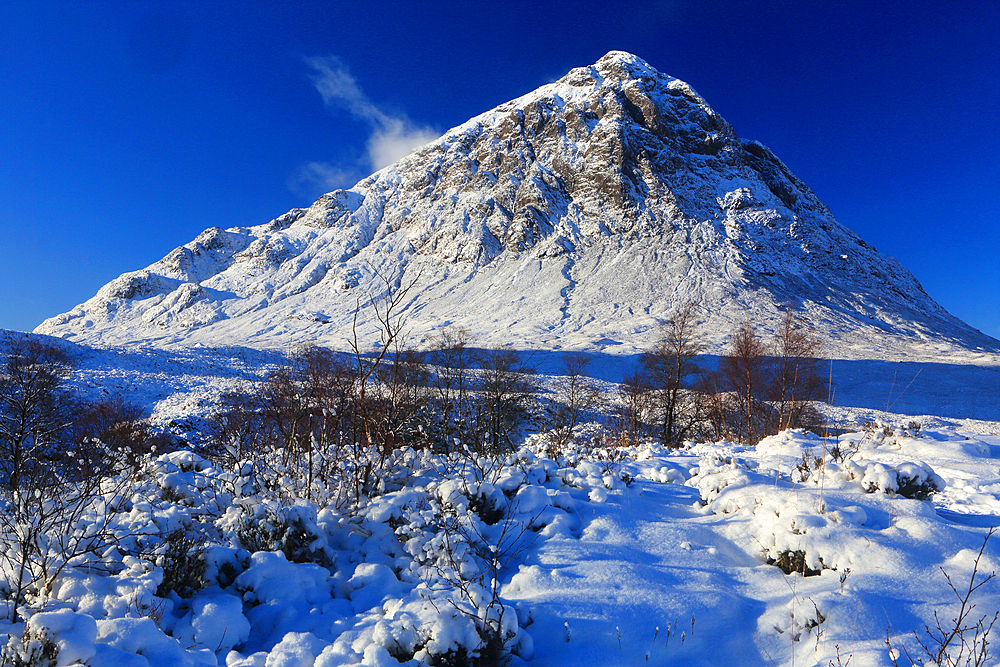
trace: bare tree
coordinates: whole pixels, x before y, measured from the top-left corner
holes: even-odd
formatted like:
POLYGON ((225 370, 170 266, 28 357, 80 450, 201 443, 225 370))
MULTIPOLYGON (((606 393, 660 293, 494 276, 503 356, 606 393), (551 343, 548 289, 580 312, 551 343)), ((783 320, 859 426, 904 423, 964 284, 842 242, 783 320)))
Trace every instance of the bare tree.
POLYGON ((420 446, 426 436, 420 418, 426 411, 429 394, 428 380, 429 376, 422 351, 403 347, 398 337, 392 351, 376 371, 380 416, 377 421, 378 441, 382 447, 392 449, 403 445, 420 446))
POLYGON ((661 440, 664 446, 676 446, 681 442, 698 421, 697 403, 685 387, 686 379, 699 371, 694 359, 703 351, 704 347, 698 335, 694 304, 688 301, 661 327, 661 336, 651 349, 642 355, 640 363, 652 388, 661 440))
POLYGON ((72 370, 67 355, 62 351, 33 340, 12 341, 5 363, 0 368, 0 481, 12 492, 18 490, 25 475, 30 475, 39 464, 57 452, 59 446, 68 440, 73 422, 73 400, 62 384, 72 370))
MULTIPOLYGON (((376 411, 369 399, 368 389, 376 371, 389 353, 394 349, 399 349, 398 344, 404 333, 405 320, 401 312, 406 296, 420 278, 420 273, 405 284, 400 281, 394 282, 371 265, 371 269, 383 287, 380 295, 368 295, 372 313, 379 328, 380 343, 372 355, 363 350, 358 337, 358 321, 362 308, 360 296, 355 311, 351 346, 357 365, 357 407, 361 425, 364 431, 363 443, 376 444, 376 439, 373 431, 376 421, 376 411)), ((356 443, 360 444, 362 439, 356 439, 356 443)))
POLYGON ((222 459, 227 466, 234 467, 249 459, 255 458, 268 443, 257 397, 246 391, 235 391, 224 394, 221 398, 221 410, 210 418, 213 435, 212 442, 214 448, 213 455, 222 459))
POLYGON ((612 416, 612 428, 620 444, 627 445, 634 445, 645 435, 646 423, 646 418, 650 408, 651 389, 648 378, 642 373, 638 371, 624 377, 618 391, 619 402, 612 416))
POLYGON ((473 383, 470 370, 477 360, 476 352, 468 347, 469 331, 463 327, 447 326, 441 330, 431 342, 431 347, 426 357, 427 361, 433 368, 432 384, 443 427, 443 437, 447 444, 455 434, 460 434, 467 428, 471 412, 471 392, 473 383))
POLYGON ((526 378, 534 374, 535 368, 529 364, 531 359, 514 350, 504 349, 494 349, 486 352, 480 360, 480 384, 478 394, 478 419, 480 435, 490 454, 499 455, 512 447, 510 436, 534 392, 534 386, 526 378))
POLYGON ((720 361, 719 371, 725 387, 730 393, 735 409, 733 415, 737 419, 732 429, 738 440, 746 444, 755 445, 768 430, 772 409, 767 400, 768 392, 772 382, 770 375, 771 361, 767 354, 767 347, 758 335, 750 321, 746 320, 740 324, 730 344, 728 352, 720 361))
POLYGON ((585 412, 594 408, 600 399, 600 395, 584 372, 591 361, 584 353, 570 352, 562 355, 564 374, 554 384, 557 403, 553 420, 553 435, 557 448, 565 445, 572 437, 572 433, 585 412))
POLYGON ((104 475, 117 469, 116 450, 96 442, 89 448, 73 446, 74 409, 78 407, 63 384, 71 369, 66 353, 30 339, 12 343, 0 372, 0 528, 1 587, 9 591, 17 608, 28 594, 46 594, 57 576, 80 554, 98 554, 116 539, 107 528, 124 501, 120 495, 126 483, 123 478, 105 483, 104 475))
POLYGON ((819 415, 812 404, 823 397, 824 383, 819 371, 819 357, 821 342, 789 308, 785 312, 773 348, 773 383, 772 395, 778 419, 777 431, 789 428, 814 428, 819 426, 819 415))
POLYGON ((736 420, 732 417, 733 407, 726 392, 724 379, 718 371, 703 370, 699 373, 695 386, 695 399, 699 402, 698 410, 702 419, 702 423, 717 442, 733 438, 731 426, 736 420))

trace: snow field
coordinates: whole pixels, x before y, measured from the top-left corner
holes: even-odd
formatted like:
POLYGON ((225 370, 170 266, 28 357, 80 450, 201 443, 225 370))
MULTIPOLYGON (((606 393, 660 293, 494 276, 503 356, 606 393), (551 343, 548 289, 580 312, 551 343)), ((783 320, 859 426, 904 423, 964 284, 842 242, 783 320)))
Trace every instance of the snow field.
MULTIPOLYGON (((627 449, 627 458, 610 457, 589 443, 596 429, 589 425, 579 430, 577 445, 547 459, 545 435, 529 436, 523 449, 499 462, 444 459, 410 451, 383 493, 350 510, 270 491, 241 472, 221 470, 192 452, 176 452, 153 459, 134 481, 114 525, 117 546, 82 560, 59 577, 47 598, 29 601, 28 636, 58 646, 57 665, 207 665, 250 666, 414 665, 475 654, 483 645, 483 627, 496 628, 514 665, 626 664, 637 663, 826 665, 840 654, 856 665, 887 665, 886 631, 905 646, 909 632, 952 612, 953 597, 939 568, 966 582, 988 526, 997 522, 1000 494, 999 437, 932 430, 889 436, 871 429, 826 440, 792 430, 763 440, 755 449, 729 443, 693 444, 676 451, 649 445, 627 449), (184 557, 203 563, 200 585, 187 597, 161 587, 171 567, 168 535, 188 536, 198 548, 184 557), (898 495, 901 474, 934 481, 939 489, 925 501, 898 495), (280 543, 251 553, 246 544, 276 525, 293 526, 280 543), (788 576, 778 566, 784 555, 794 567, 788 576), (828 454, 837 444, 846 455, 836 462, 828 454)), ((22 625, 5 623, 9 651, 24 650, 22 625)), ((984 613, 996 607, 997 590, 991 581, 979 601, 984 613)), ((997 570, 997 545, 989 543, 979 571, 997 570)))

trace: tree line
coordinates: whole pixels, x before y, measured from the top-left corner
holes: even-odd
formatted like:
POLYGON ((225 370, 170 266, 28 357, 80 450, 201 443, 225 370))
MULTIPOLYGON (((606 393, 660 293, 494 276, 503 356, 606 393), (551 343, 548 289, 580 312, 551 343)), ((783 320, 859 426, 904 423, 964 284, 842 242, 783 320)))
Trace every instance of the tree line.
MULTIPOLYGON (((401 345, 401 321, 383 319, 383 344, 375 354, 366 354, 356 345, 349 355, 310 345, 299 348, 255 385, 224 396, 205 441, 210 453, 235 461, 274 446, 285 462, 323 450, 376 452, 380 464, 402 446, 445 454, 468 449, 480 455, 499 456, 514 448, 517 429, 530 414, 557 449, 571 441, 576 427, 583 421, 601 421, 613 442, 630 446, 650 437, 673 448, 688 440, 729 440, 750 444, 786 428, 820 429, 823 424, 815 405, 830 391, 820 372, 820 340, 791 309, 787 310, 774 336, 767 342, 748 320, 740 324, 714 369, 701 363, 706 347, 693 304, 682 306, 662 325, 658 339, 641 355, 637 369, 625 376, 614 395, 601 394, 587 374, 588 357, 580 352, 563 354, 561 374, 542 392, 531 355, 505 348, 480 350, 470 346, 470 332, 458 326, 445 327, 421 351, 401 345)), ((89 404, 76 398, 65 386, 73 365, 65 352, 30 339, 12 342, 0 373, 0 486, 13 492, 27 478, 46 477, 54 468, 73 478, 89 471, 133 467, 148 451, 170 447, 170 436, 154 434, 143 409, 115 395, 89 404)))

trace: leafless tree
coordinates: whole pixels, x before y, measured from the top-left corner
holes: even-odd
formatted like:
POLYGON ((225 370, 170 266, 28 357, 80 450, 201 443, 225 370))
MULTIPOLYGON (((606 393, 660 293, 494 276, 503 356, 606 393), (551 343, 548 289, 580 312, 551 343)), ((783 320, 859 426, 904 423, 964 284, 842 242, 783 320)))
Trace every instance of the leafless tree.
POLYGON ((231 468, 255 457, 269 444, 256 395, 249 391, 233 391, 222 395, 220 411, 211 417, 213 456, 220 458, 226 466, 231 468))
POLYGON ((31 475, 40 464, 58 452, 60 446, 68 441, 74 419, 72 398, 62 385, 72 369, 67 355, 60 350, 29 339, 11 342, 6 361, 0 369, 0 481, 12 492, 18 491, 25 475, 31 475))
POLYGON ((600 399, 599 393, 585 373, 591 359, 585 354, 574 352, 562 354, 563 374, 554 384, 556 404, 552 426, 553 426, 552 436, 556 447, 563 447, 572 437, 573 430, 579 423, 581 418, 585 412, 594 408, 600 399))
POLYGON ((478 388, 478 421, 480 437, 490 454, 498 455, 507 451, 512 447, 510 436, 534 392, 534 386, 527 378, 536 371, 530 363, 530 358, 514 350, 504 349, 493 349, 485 352, 480 360, 480 384, 478 388))
POLYGON ((767 347, 757 333, 750 321, 746 320, 740 324, 731 342, 727 353, 720 361, 719 371, 725 388, 729 392, 735 408, 734 413, 736 420, 732 430, 738 440, 746 444, 756 444, 767 431, 772 417, 772 409, 767 399, 772 380, 770 374, 771 361, 767 354, 767 347))
POLYGON ((0 497, 0 575, 17 608, 28 594, 46 594, 53 581, 76 557, 87 553, 98 554, 116 539, 108 529, 112 516, 118 511, 125 482, 121 476, 117 484, 105 481, 105 474, 114 472, 119 466, 116 456, 120 451, 96 441, 88 448, 89 442, 74 444, 74 410, 78 407, 63 384, 72 369, 64 352, 31 339, 12 343, 0 372, 0 474, 3 480, 0 497))
POLYGON ((370 402, 369 389, 372 380, 377 378, 376 371, 386 357, 395 349, 399 349, 398 344, 404 335, 405 319, 401 311, 407 295, 419 279, 420 273, 408 282, 394 281, 371 265, 372 271, 381 284, 381 294, 371 294, 367 296, 371 308, 371 312, 379 328, 380 343, 371 354, 361 346, 358 335, 359 319, 362 309, 362 301, 359 297, 355 311, 351 347, 356 361, 357 375, 357 411, 364 434, 363 440, 359 438, 355 440, 356 444, 369 444, 378 445, 375 431, 378 409, 370 402))
POLYGON ((624 377, 619 387, 618 394, 619 402, 612 415, 611 422, 611 427, 618 444, 631 446, 637 443, 646 434, 646 421, 651 405, 651 388, 648 378, 642 372, 636 372, 624 377))
POLYGON ((426 442, 425 416, 430 390, 428 386, 429 375, 422 351, 402 346, 401 341, 397 339, 394 349, 382 363, 376 373, 378 394, 376 402, 380 413, 377 423, 377 441, 383 449, 394 449, 403 445, 424 446, 426 442))
POLYGON ((704 348, 698 334, 694 303, 688 302, 679 309, 662 325, 660 338, 653 347, 642 355, 640 363, 652 389, 661 441, 666 446, 675 446, 682 442, 699 420, 697 410, 698 404, 685 386, 686 379, 699 372, 695 360, 704 348))
POLYGON ((823 398, 825 386, 819 370, 820 339, 808 329, 792 309, 788 307, 781 322, 772 351, 774 368, 772 396, 778 419, 777 431, 789 428, 814 428, 819 426, 819 414, 812 405, 823 398))
POLYGON ((443 430, 442 437, 445 442, 444 449, 449 450, 451 440, 456 434, 461 435, 468 426, 471 415, 473 379, 471 373, 471 369, 477 361, 477 354, 468 345, 469 331, 463 327, 447 326, 440 331, 432 341, 426 359, 433 369, 431 381, 435 396, 435 403, 440 413, 443 430))
POLYGON ((699 402, 698 411, 702 418, 702 424, 710 435, 717 441, 732 439, 733 435, 731 425, 737 421, 733 416, 733 407, 725 388, 723 378, 718 371, 707 370, 703 369, 699 374, 695 384, 695 399, 699 402))

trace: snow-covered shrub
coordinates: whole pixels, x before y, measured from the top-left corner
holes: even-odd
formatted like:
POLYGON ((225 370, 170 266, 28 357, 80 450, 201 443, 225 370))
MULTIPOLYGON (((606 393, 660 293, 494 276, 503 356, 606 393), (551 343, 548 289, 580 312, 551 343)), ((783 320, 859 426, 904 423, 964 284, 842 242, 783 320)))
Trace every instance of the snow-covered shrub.
POLYGON ((289 562, 281 552, 258 552, 253 555, 250 567, 237 578, 235 584, 236 590, 240 591, 245 602, 252 604, 293 601, 316 602, 330 598, 332 585, 330 573, 327 569, 314 564, 299 564, 289 562))
POLYGON ((913 499, 926 500, 945 487, 945 481, 927 465, 922 463, 903 463, 893 467, 881 463, 848 461, 845 465, 845 472, 848 478, 858 481, 867 493, 877 493, 894 494, 913 499))
POLYGON ((167 535, 158 551, 156 563, 163 570, 163 578, 157 590, 157 596, 165 597, 172 592, 182 598, 188 598, 208 584, 205 578, 206 563, 203 557, 203 548, 199 539, 188 535, 185 531, 180 530, 167 535))
POLYGON ((26 623, 23 635, 20 639, 12 637, 0 652, 0 664, 13 667, 63 667, 88 661, 95 653, 94 644, 97 634, 96 622, 91 616, 74 612, 65 608, 54 611, 34 614, 26 623))
POLYGON ((896 466, 897 482, 897 494, 907 498, 922 500, 929 499, 931 495, 943 489, 945 485, 943 479, 939 476, 928 466, 924 464, 905 463, 896 466))
POLYGON ((0 663, 5 667, 56 667, 59 653, 58 646, 53 642, 50 634, 46 631, 34 632, 26 628, 22 638, 10 637, 6 645, 0 648, 0 663))
POLYGON ((281 541, 287 525, 274 513, 265 510, 262 516, 258 514, 243 516, 239 519, 235 531, 235 535, 241 547, 251 553, 280 550, 281 541))
POLYGON ((705 454, 701 459, 696 472, 685 484, 698 489, 703 504, 708 505, 715 503, 727 488, 736 488, 744 486, 749 482, 745 466, 734 457, 723 458, 716 454, 705 454))
POLYGON ((112 529, 124 514, 125 500, 122 493, 129 482, 124 478, 107 478, 97 475, 75 478, 56 468, 37 468, 21 488, 0 496, 0 584, 13 602, 12 609, 25 602, 30 596, 45 595, 56 580, 65 570, 117 546, 121 537, 112 529))
POLYGON ((118 393, 96 402, 82 406, 75 419, 73 441, 80 444, 80 449, 93 449, 88 453, 90 457, 102 456, 127 469, 136 470, 150 452, 154 441, 145 410, 139 405, 129 402, 118 393))
POLYGON ((799 573, 806 577, 819 575, 821 571, 809 568, 804 551, 787 549, 779 553, 777 558, 768 558, 767 563, 775 566, 782 570, 785 574, 799 573))
POLYGON ((323 549, 326 543, 322 532, 316 524, 317 516, 315 508, 312 504, 300 502, 282 511, 271 504, 267 505, 259 504, 254 507, 253 511, 239 518, 235 530, 235 534, 241 547, 252 553, 260 551, 281 551, 290 562, 327 564, 328 559, 323 549))

